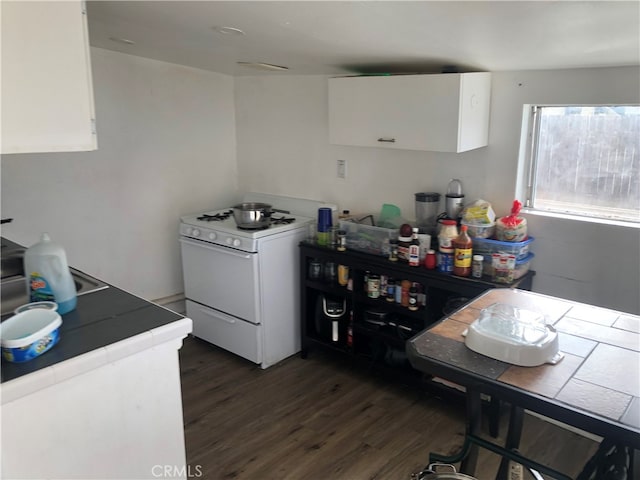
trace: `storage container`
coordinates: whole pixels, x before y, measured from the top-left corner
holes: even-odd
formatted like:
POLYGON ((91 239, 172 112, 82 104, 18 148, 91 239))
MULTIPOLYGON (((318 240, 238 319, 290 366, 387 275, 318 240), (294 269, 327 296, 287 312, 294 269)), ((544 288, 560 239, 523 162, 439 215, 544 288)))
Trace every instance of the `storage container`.
POLYGON ((346 243, 347 249, 377 255, 388 256, 390 252, 390 239, 398 239, 399 229, 389 229, 347 221, 339 221, 339 229, 346 231, 346 243))
POLYGON ((35 308, 15 315, 3 322, 0 326, 0 342, 3 358, 8 361, 18 363, 25 362, 37 357, 52 348, 60 339, 59 328, 62 323, 61 317, 55 310, 40 308, 35 308))
MULTIPOLYGON (((513 277, 514 281, 522 277, 529 271, 531 262, 534 257, 534 253, 529 253, 525 258, 521 259, 516 259, 514 272, 513 273, 513 277)), ((493 276, 492 258, 491 255, 484 255, 483 270, 483 274, 486 275, 493 276)))
POLYGON ((529 254, 530 244, 534 241, 534 237, 530 236, 525 240, 520 242, 505 242, 496 240, 480 238, 473 238, 473 253, 485 256, 490 255, 494 253, 505 253, 515 255, 517 260, 524 259, 529 254))
POLYGON ((489 238, 493 236, 495 232, 495 222, 485 224, 461 220, 461 225, 466 225, 468 228, 467 232, 471 238, 489 238))

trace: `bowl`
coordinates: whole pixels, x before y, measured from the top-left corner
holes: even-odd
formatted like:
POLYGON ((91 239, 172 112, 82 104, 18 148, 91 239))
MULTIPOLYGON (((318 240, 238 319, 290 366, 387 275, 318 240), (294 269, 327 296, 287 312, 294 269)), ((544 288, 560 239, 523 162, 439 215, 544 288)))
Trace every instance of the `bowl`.
POLYGON ((493 236, 495 231, 496 222, 485 224, 469 222, 461 219, 461 225, 467 225, 467 232, 470 237, 477 238, 489 238, 493 236))
POLYGON ((19 363, 25 362, 37 357, 49 350, 60 340, 59 329, 62 323, 61 316, 54 310, 42 308, 33 308, 14 315, 0 324, 0 345, 4 359, 10 362, 19 363))

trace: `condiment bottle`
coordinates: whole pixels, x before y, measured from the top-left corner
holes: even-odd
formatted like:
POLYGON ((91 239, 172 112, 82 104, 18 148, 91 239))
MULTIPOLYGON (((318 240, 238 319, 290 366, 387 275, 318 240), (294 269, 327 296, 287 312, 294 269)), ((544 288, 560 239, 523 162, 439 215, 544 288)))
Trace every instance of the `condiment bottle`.
POLYGON ((472 241, 467 232, 467 225, 462 225, 460 235, 453 241, 454 253, 454 263, 453 274, 457 276, 467 277, 471 275, 472 255, 472 241))
POLYGON ((407 237, 399 236, 398 238, 398 242, 397 257, 399 261, 404 262, 408 262, 409 258, 409 249, 412 240, 412 236, 407 237))
POLYGON ((386 301, 389 302, 394 302, 395 300, 395 295, 396 283, 394 279, 393 278, 389 278, 387 282, 387 294, 386 301))
POLYGON ((408 305, 409 310, 415 311, 419 309, 418 300, 418 291, 416 287, 415 286, 411 286, 409 290, 408 305))
POLYGON ((435 250, 431 249, 430 248, 427 252, 425 259, 425 267, 428 269, 435 269, 437 263, 435 250))
POLYGON ((438 236, 439 248, 440 253, 454 253, 453 240, 457 238, 458 236, 457 224, 455 220, 444 219, 446 220, 442 220, 442 227, 440 232, 438 236))
POLYGON ((420 242, 418 236, 418 228, 413 228, 412 232, 412 238, 410 244, 409 243, 408 260, 409 266, 419 266, 420 262, 420 242))
POLYGON ((408 280, 403 280, 401 283, 401 305, 405 307, 409 307, 409 291, 412 285, 412 282, 408 280))

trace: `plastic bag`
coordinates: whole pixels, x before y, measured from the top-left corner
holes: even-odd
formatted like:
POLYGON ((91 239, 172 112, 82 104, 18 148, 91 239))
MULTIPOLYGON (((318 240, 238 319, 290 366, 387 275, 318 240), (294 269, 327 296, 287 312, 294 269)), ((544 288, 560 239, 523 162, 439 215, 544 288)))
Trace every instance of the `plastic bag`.
POLYGON ((501 220, 504 226, 511 228, 515 228, 525 219, 519 216, 522 207, 522 203, 517 200, 514 200, 510 215, 505 216, 501 220))
POLYGON ((473 224, 493 224, 495 220, 495 214, 490 203, 481 199, 479 199, 469 205, 465 206, 462 214, 462 218, 465 222, 473 224))

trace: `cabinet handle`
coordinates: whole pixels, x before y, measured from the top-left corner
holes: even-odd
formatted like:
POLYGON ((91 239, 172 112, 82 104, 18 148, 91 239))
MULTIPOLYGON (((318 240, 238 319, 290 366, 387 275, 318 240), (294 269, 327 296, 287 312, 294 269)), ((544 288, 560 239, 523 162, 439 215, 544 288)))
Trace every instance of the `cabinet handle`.
POLYGON ((382 142, 395 143, 395 138, 390 138, 380 137, 382 138, 378 138, 378 142, 382 142))

